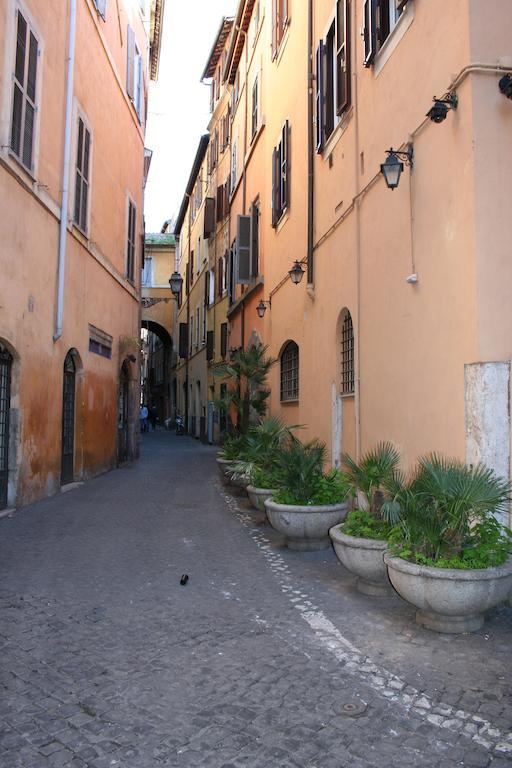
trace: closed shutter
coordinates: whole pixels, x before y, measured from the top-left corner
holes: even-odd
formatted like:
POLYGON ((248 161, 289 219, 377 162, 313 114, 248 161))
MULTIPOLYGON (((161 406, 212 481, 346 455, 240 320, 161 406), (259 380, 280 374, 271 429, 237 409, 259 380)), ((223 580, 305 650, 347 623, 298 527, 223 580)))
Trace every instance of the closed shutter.
POLYGON ((276 56, 277 52, 278 42, 278 4, 279 0, 272 0, 272 59, 276 56))
POLYGON ((230 180, 229 176, 224 185, 224 202, 223 211, 224 217, 225 219, 230 210, 230 180))
POLYGON ((107 0, 95 0, 95 4, 97 9, 99 13, 103 18, 104 19, 106 18, 106 14, 107 0))
POLYGON ((288 121, 287 120, 282 130, 281 149, 280 166, 281 184, 280 197, 281 211, 283 211, 289 207, 290 201, 290 171, 291 167, 290 158, 290 137, 291 129, 288 121))
MULTIPOLYGON (((82 119, 78 118, 77 158, 76 163, 75 180, 74 223, 85 233, 87 229, 88 199, 89 184, 90 148, 90 133, 87 129, 82 119)), ((128 239, 129 247, 133 244, 131 224, 132 208, 130 203, 129 212, 129 226, 128 239)))
POLYGON ((350 105, 350 88, 351 84, 350 77, 350 4, 349 0, 338 0, 337 5, 336 46, 337 50, 336 54, 337 70, 337 114, 339 115, 350 105))
POLYGON ((224 203, 224 186, 222 185, 217 187, 217 191, 216 195, 217 199, 216 212, 216 221, 221 222, 224 217, 223 211, 224 203))
POLYGON ((259 264, 259 209, 258 205, 254 204, 251 207, 251 227, 250 236, 251 248, 250 271, 251 277, 255 278, 258 276, 259 264))
POLYGON ((205 201, 204 220, 203 234, 204 238, 209 238, 215 231, 215 198, 211 197, 206 197, 205 201))
POLYGON ((217 288, 219 297, 223 296, 222 295, 223 289, 223 280, 224 264, 224 260, 221 256, 218 263, 218 281, 217 288))
POLYGON ((206 344, 206 358, 208 362, 214 359, 214 332, 214 330, 207 331, 206 344))
POLYGON ((15 64, 13 81, 14 81, 13 101, 11 121, 11 136, 10 145, 12 150, 29 170, 33 170, 33 152, 36 112, 36 93, 38 58, 38 41, 29 28, 23 15, 18 10, 17 15, 17 34, 15 64))
POLYGON ((251 217, 247 215, 237 215, 237 228, 236 247, 237 259, 236 282, 243 284, 249 283, 250 278, 250 266, 251 262, 250 257, 251 233, 251 217))
POLYGON ((369 67, 375 58, 377 42, 377 0, 365 0, 364 7, 364 45, 365 53, 364 66, 369 67))
POLYGON ((188 351, 188 323, 179 323, 179 358, 186 358, 188 351))
POLYGON ((317 152, 321 152, 324 144, 324 46, 323 41, 320 41, 316 53, 316 144, 317 152))
POLYGON ((221 356, 225 359, 227 352, 227 323, 221 323, 221 356))
POLYGON ((134 75, 135 45, 135 36, 133 28, 128 25, 127 32, 127 61, 126 84, 126 88, 128 97, 133 100, 134 98, 134 75))
POLYGON ((279 189, 278 185, 279 179, 279 153, 277 149, 274 149, 272 159, 272 227, 276 228, 279 217, 279 204, 278 193, 279 189))

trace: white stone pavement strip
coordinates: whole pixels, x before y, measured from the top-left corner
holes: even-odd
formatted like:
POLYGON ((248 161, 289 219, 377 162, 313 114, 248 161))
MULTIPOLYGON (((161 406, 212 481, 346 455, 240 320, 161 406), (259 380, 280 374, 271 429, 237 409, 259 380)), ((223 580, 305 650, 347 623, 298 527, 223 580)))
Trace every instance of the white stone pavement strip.
POLYGON ((254 524, 252 516, 240 509, 237 500, 219 484, 218 488, 228 507, 246 528, 262 553, 271 569, 280 581, 281 591, 288 596, 290 602, 314 632, 320 643, 333 654, 349 673, 359 678, 386 699, 414 712, 435 726, 453 731, 466 736, 482 747, 503 756, 512 756, 512 732, 504 733, 487 720, 470 712, 458 709, 442 702, 435 702, 428 696, 416 690, 399 677, 374 663, 347 640, 303 590, 294 589, 288 566, 282 556, 271 547, 269 539, 254 524))

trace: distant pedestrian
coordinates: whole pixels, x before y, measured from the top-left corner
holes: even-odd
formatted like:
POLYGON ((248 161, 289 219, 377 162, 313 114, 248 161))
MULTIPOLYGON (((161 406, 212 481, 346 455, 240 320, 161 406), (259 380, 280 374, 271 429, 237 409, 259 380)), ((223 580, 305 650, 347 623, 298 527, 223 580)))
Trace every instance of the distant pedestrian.
POLYGON ((156 428, 156 426, 158 419, 158 413, 157 409, 155 405, 150 406, 149 416, 149 420, 151 424, 153 432, 156 428))
POLYGON ((141 432, 148 432, 148 410, 147 405, 143 404, 140 409, 140 426, 141 432))

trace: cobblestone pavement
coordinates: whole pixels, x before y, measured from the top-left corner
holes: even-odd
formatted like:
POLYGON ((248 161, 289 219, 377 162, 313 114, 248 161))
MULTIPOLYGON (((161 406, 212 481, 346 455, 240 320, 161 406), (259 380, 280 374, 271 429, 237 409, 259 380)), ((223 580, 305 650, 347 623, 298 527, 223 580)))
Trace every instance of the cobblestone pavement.
POLYGON ((444 768, 512 765, 511 649, 512 610, 503 608, 493 615, 482 632, 461 636, 440 636, 415 627, 413 609, 395 597, 380 599, 361 596, 331 550, 309 554, 288 551, 260 514, 249 510, 246 499, 230 495, 218 482, 213 449, 166 432, 144 435, 142 461, 0 520, 0 768, 51 768, 61 766, 139 768, 167 766, 226 768, 345 768, 412 766, 444 768), (188 584, 180 586, 181 574, 189 574, 188 584))

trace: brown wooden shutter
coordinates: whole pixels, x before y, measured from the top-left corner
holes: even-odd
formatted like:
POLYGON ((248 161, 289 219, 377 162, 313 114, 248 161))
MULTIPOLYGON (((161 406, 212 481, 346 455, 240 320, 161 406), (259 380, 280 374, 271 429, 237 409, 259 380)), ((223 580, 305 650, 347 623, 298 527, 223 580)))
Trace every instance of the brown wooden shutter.
POLYGON ((337 76, 337 105, 336 103, 337 114, 339 115, 350 105, 350 89, 351 85, 350 70, 350 0, 337 0, 336 48, 337 76))
POLYGON ((251 217, 247 215, 237 215, 237 222, 236 251, 237 255, 236 283, 243 284, 247 284, 250 279, 250 266, 251 260, 250 255, 251 217))
POLYGON ((224 218, 226 218, 230 210, 230 178, 229 175, 224 185, 224 203, 223 210, 224 218))
POLYGON ((272 0, 272 59, 276 56, 277 52, 278 42, 278 4, 279 0, 272 0))
POLYGON ((208 362, 214 359, 214 331, 212 330, 207 331, 206 344, 206 358, 208 362))
POLYGON ((204 238, 209 238, 215 231, 215 198, 211 197, 206 197, 205 202, 204 215, 203 230, 203 234, 204 238))
POLYGON ((227 352, 227 323, 221 323, 221 356, 225 359, 227 352))
POLYGON ((186 358, 188 353, 188 323, 179 323, 179 358, 186 358))
POLYGON ((324 144, 324 46, 323 41, 319 41, 316 53, 316 146, 317 152, 321 152, 324 144))
POLYGON ((290 154, 291 144, 291 128, 288 120, 286 121, 282 133, 282 147, 281 168, 281 172, 283 175, 283 181, 282 188, 283 192, 281 201, 282 211, 290 206, 290 191, 291 169, 291 158, 290 154))
POLYGON ((250 275, 254 278, 258 276, 259 264, 259 206, 253 203, 251 207, 251 223, 250 240, 251 244, 250 263, 250 275))
POLYGON ((364 7, 364 49, 365 51, 364 66, 367 67, 371 66, 376 54, 377 40, 377 0, 365 0, 364 7))
POLYGON ((191 251, 189 262, 189 266, 190 276, 189 285, 192 286, 194 277, 194 251, 191 251))
POLYGON ((208 306, 209 286, 210 275, 209 270, 205 270, 204 275, 204 306, 208 306))
POLYGON ((218 262, 218 283, 217 288, 219 297, 223 296, 222 295, 223 289, 223 283, 224 263, 224 259, 225 258, 221 257, 218 262))
POLYGON ((272 227, 276 227, 279 216, 278 209, 279 205, 278 201, 279 181, 279 153, 277 149, 274 149, 272 159, 272 227))
POLYGON ((134 70, 135 48, 135 36, 133 28, 128 24, 127 33, 127 61, 126 84, 126 88, 128 97, 133 100, 134 98, 134 70))
POLYGON ((224 217, 223 214, 224 192, 223 185, 217 187, 216 196, 216 222, 218 223, 222 221, 224 217))

